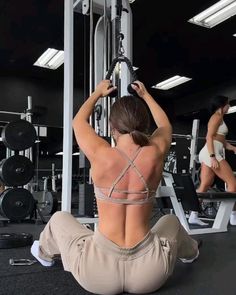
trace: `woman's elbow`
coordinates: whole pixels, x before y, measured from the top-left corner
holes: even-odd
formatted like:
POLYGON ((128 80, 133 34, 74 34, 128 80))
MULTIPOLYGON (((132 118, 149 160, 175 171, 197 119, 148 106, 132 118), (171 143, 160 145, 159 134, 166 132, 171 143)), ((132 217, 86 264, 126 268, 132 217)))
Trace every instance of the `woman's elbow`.
POLYGON ((214 134, 207 134, 205 138, 207 142, 208 141, 212 141, 214 136, 212 135, 214 134))
POLYGON ((78 127, 78 118, 74 117, 72 121, 72 128, 75 129, 76 127, 77 125, 78 127))

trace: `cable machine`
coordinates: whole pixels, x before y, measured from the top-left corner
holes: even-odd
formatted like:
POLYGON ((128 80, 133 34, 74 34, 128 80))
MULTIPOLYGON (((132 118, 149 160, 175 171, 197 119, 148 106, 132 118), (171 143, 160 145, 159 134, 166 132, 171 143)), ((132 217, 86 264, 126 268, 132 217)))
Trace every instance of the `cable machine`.
MULTIPOLYGON (((73 22, 69 17, 73 16, 73 12, 80 13, 89 17, 90 50, 89 55, 89 94, 91 94, 97 84, 105 77, 113 59, 123 54, 128 59, 129 63, 118 60, 114 66, 111 75, 112 83, 118 87, 118 96, 127 94, 127 85, 131 83, 131 78, 134 74, 131 69, 132 53, 132 14, 128 0, 65 0, 65 45, 64 96, 69 103, 69 107, 73 109, 73 88, 68 80, 73 81, 73 49, 71 44, 73 44, 73 22), (94 14, 100 15, 94 30, 94 14), (122 65, 126 63, 126 67, 122 65)), ((73 111, 66 106, 64 100, 64 118, 68 118, 64 122, 64 135, 66 131, 68 136, 64 136, 63 145, 63 177, 62 200, 62 211, 71 211, 71 179, 72 159, 68 154, 72 148, 69 141, 72 140, 72 135, 69 130, 71 126, 70 118, 73 111)), ((93 216, 93 190, 91 190, 91 184, 89 174, 89 164, 83 153, 80 152, 79 168, 82 173, 82 182, 79 188, 79 215, 84 216, 84 215, 93 216)), ((94 116, 91 117, 90 122, 100 136, 111 138, 108 121, 111 106, 115 99, 114 97, 107 97, 98 102, 95 109, 94 116)))

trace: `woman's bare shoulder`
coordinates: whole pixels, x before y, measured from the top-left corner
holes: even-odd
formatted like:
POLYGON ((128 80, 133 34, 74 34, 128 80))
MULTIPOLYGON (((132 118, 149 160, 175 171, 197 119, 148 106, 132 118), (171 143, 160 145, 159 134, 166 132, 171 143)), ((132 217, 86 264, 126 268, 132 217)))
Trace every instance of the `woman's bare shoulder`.
POLYGON ((223 116, 218 113, 214 113, 210 118, 208 124, 217 124, 222 122, 223 118, 223 116))

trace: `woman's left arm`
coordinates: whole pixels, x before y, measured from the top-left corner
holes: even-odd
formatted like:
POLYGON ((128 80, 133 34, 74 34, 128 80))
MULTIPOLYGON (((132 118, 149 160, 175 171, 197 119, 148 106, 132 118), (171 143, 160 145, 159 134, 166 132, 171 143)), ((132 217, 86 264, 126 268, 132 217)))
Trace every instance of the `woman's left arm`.
POLYGON ((224 147, 226 147, 224 148, 230 151, 234 151, 232 152, 236 153, 236 146, 231 145, 229 142, 225 141, 224 147))
POLYGON ((89 119, 99 98, 109 95, 116 87, 107 88, 111 85, 109 80, 102 80, 98 85, 95 90, 91 95, 84 103, 81 107, 76 115, 73 120, 73 127, 76 139, 78 144, 80 148, 84 153, 90 162, 93 160, 97 152, 101 147, 110 146, 106 140, 101 137, 97 135, 95 131, 89 123, 89 119))

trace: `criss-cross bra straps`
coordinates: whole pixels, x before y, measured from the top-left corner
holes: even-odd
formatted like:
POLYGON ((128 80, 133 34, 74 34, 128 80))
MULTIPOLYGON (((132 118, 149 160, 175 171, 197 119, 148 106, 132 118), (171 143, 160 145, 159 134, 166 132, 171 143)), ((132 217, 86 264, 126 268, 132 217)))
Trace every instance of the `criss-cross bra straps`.
MULTIPOLYGON (((145 187, 146 190, 145 191, 145 193, 149 194, 149 189, 145 180, 143 176, 138 169, 134 163, 134 162, 141 150, 141 147, 139 147, 132 158, 131 160, 122 150, 121 150, 116 147, 116 149, 123 157, 127 159, 128 163, 127 165, 114 181, 110 189, 108 194, 108 198, 110 198, 112 193, 114 190, 114 188, 116 192, 125 192, 117 189, 115 189, 115 187, 125 174, 130 167, 132 167, 135 171, 143 183, 145 187)), ((129 193, 128 191, 125 193, 129 193)), ((144 193, 144 192, 140 192, 140 193, 144 193)))

